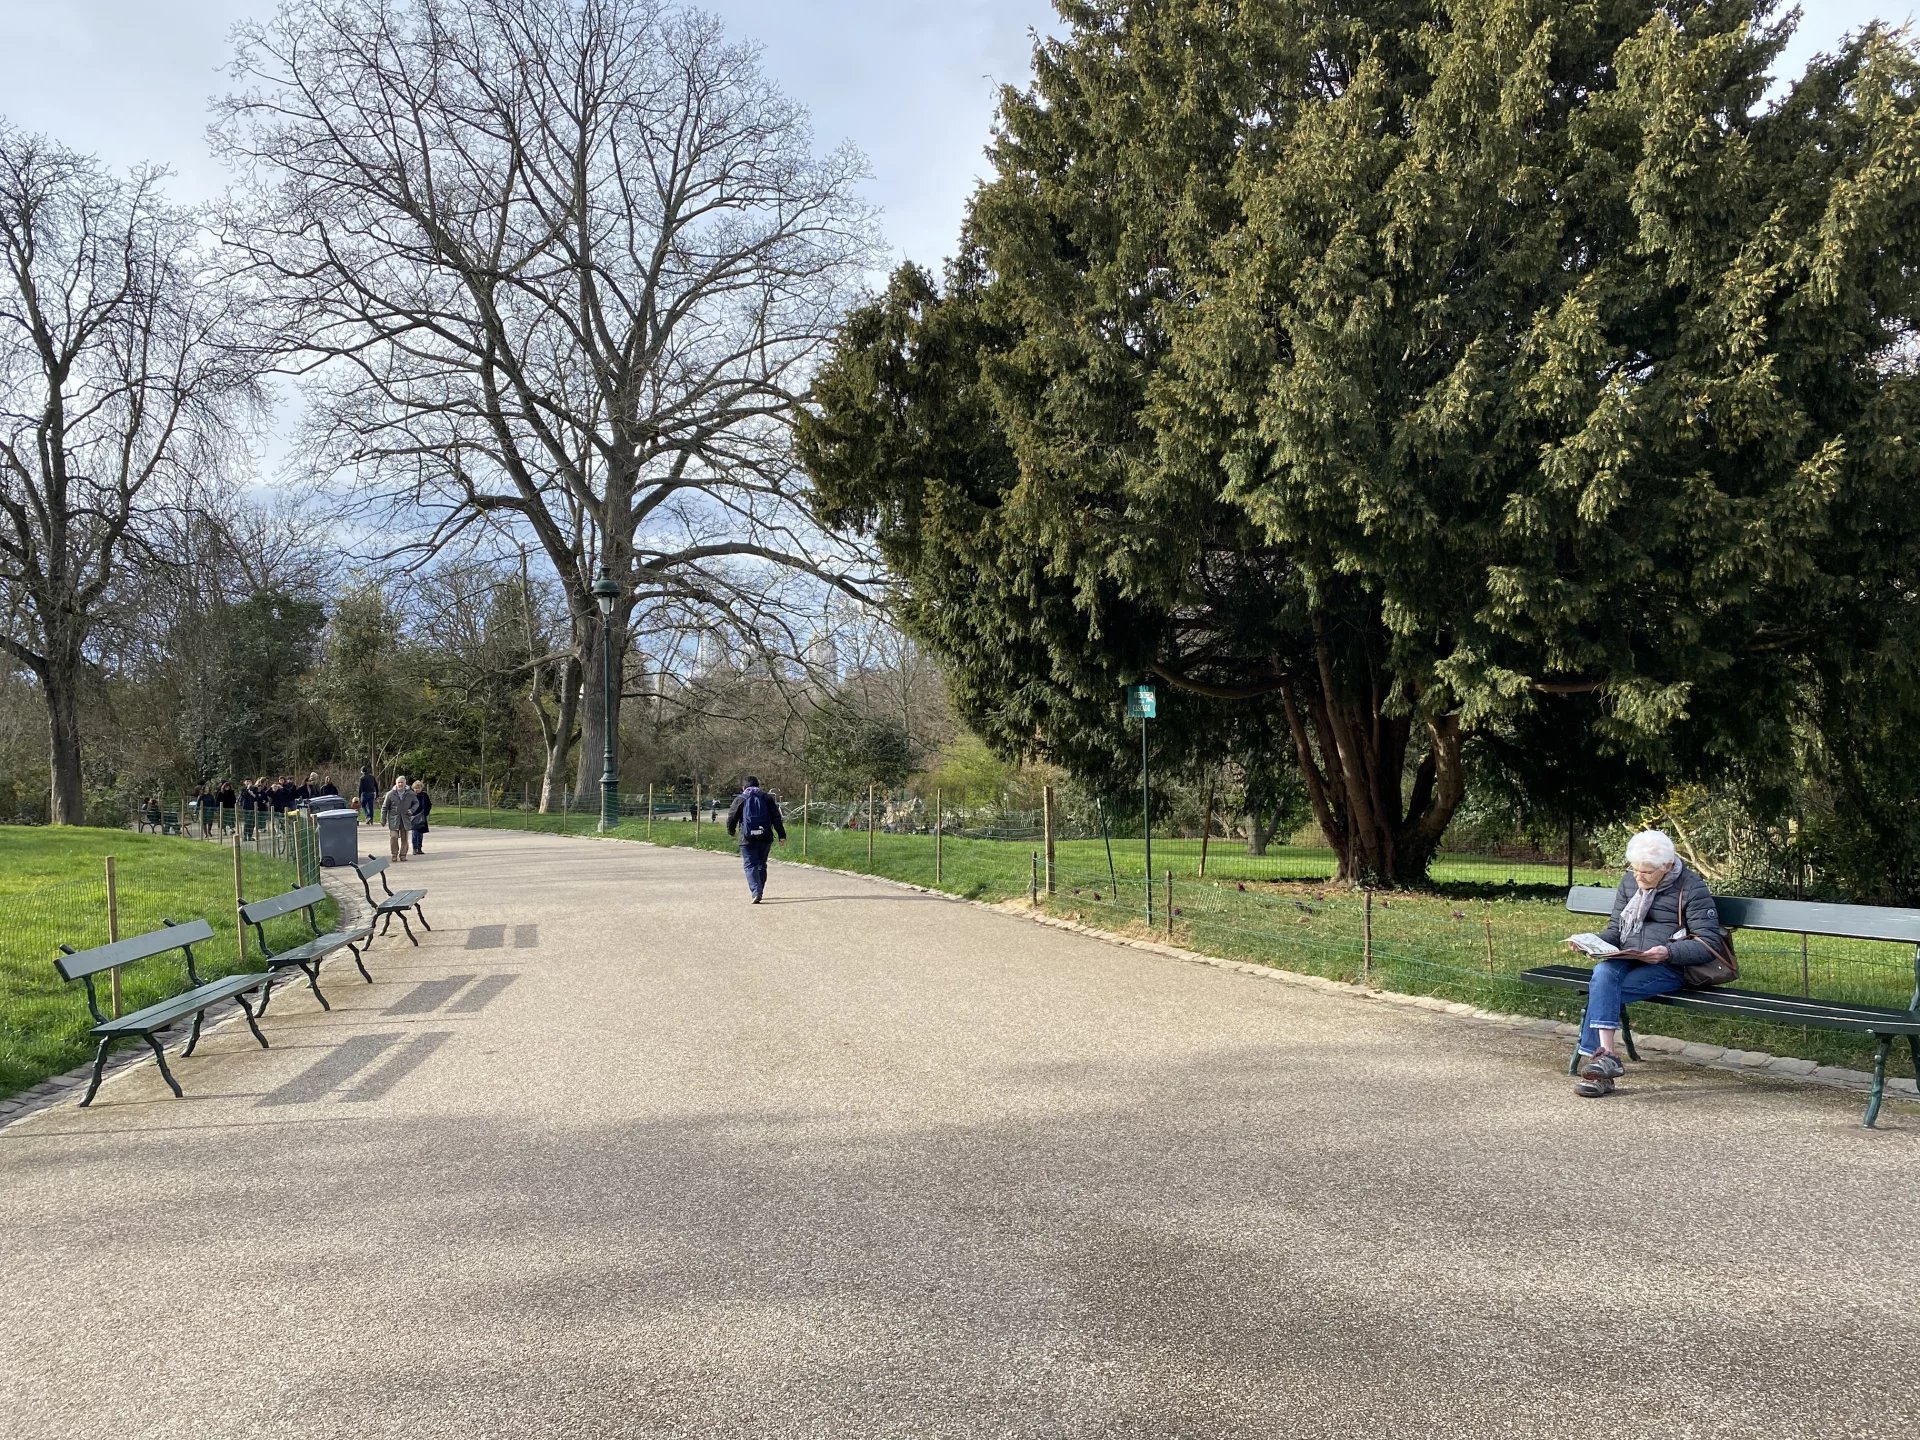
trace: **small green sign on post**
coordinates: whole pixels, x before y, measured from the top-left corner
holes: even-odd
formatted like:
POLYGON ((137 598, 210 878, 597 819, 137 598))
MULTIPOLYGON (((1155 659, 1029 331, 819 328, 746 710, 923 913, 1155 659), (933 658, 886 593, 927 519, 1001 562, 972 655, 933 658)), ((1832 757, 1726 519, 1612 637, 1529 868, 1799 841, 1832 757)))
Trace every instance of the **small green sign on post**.
POLYGON ((1157 717, 1157 692, 1151 683, 1141 682, 1128 687, 1126 694, 1126 716, 1141 721, 1142 753, 1144 863, 1144 885, 1146 923, 1150 930, 1153 924, 1153 900, 1151 838, 1151 801, 1148 746, 1148 722, 1157 717))

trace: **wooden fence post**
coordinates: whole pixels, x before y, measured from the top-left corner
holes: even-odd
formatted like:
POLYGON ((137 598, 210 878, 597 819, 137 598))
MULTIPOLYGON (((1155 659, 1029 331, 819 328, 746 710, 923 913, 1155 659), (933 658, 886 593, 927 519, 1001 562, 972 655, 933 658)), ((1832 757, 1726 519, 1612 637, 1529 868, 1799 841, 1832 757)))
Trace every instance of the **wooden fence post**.
POLYGON ((1204 810, 1203 829, 1199 862, 1198 878, 1204 880, 1206 873, 1212 821, 1214 815, 1216 770, 1210 769, 1208 773, 1208 785, 1204 810))
POLYGON ((652 838, 654 807, 654 783, 649 781, 647 796, 647 812, 644 831, 646 839, 650 842, 652 838))
POLYGON ((1170 939, 1174 936, 1174 917, 1173 892, 1174 874, 1172 870, 1168 869, 1165 876, 1166 890, 1166 926, 1167 934, 1170 939))
POLYGON ((810 782, 803 782, 803 796, 801 822, 802 836, 802 848, 801 853, 803 860, 808 857, 809 851, 810 798, 811 792, 810 782))
POLYGON ((693 844, 695 849, 699 848, 700 840, 700 812, 702 801, 701 784, 696 779, 694 802, 694 819, 693 844))
POLYGON ((871 782, 869 786, 867 813, 867 858, 868 868, 871 873, 874 863, 875 785, 871 782))
POLYGON ((1043 829, 1045 852, 1045 889, 1050 896, 1056 893, 1055 850, 1054 787, 1050 784, 1043 786, 1043 829))
MULTIPOLYGON (((244 902, 243 879, 243 850, 239 835, 236 829, 233 847, 233 880, 234 886, 237 950, 240 969, 244 970, 246 965, 246 927, 241 911, 244 902)), ((304 875, 296 872, 296 887, 305 883, 304 875)))
POLYGON ((1362 985, 1370 984, 1372 949, 1373 892, 1370 887, 1364 890, 1363 917, 1363 946, 1362 985))
POLYGON ((1032 854, 1032 863, 1030 881, 1030 906, 1038 907, 1039 887, 1039 869, 1040 865, 1039 852, 1035 850, 1032 854))
POLYGON ((1483 900, 1483 922, 1487 960, 1487 972, 1490 977, 1495 974, 1495 959, 1493 933, 1491 922, 1491 903, 1483 900))
MULTIPOLYGON (((120 938, 118 913, 116 860, 113 855, 105 856, 105 871, 107 895, 107 915, 109 942, 117 942, 120 938)), ((110 973, 112 1017, 118 1019, 123 1013, 121 968, 115 965, 110 973)))
POLYGON ((936 889, 943 883, 943 795, 941 790, 937 788, 935 802, 935 831, 936 889))

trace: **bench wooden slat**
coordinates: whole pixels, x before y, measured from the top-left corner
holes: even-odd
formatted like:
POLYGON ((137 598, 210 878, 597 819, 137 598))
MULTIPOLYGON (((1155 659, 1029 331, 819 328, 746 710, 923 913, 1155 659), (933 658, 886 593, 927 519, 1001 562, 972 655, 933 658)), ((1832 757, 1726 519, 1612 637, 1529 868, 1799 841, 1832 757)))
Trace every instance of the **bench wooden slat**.
MULTIPOLYGON (((1657 1003, 1682 1008, 1826 1028, 1893 1034, 1920 1034, 1920 1013, 1884 1005, 1715 987, 1703 990, 1686 990, 1642 998, 1632 1003, 1657 1003)), ((1520 977, 1530 982, 1583 991, 1590 987, 1592 969, 1571 965, 1553 965, 1528 970, 1520 977)))
POLYGON ((424 888, 396 892, 390 896, 376 901, 376 912, 388 910, 409 908, 422 900, 427 892, 424 888))
POLYGON ((371 937, 373 932, 371 927, 364 927, 351 931, 328 932, 305 942, 298 946, 277 952, 266 959, 271 967, 295 965, 318 958, 325 958, 337 950, 371 937))
POLYGON ((202 918, 59 957, 53 962, 63 979, 71 981, 115 967, 128 964, 188 945, 212 940, 215 934, 206 920, 202 918))
POLYGON ((270 977, 264 972, 225 977, 122 1016, 93 1026, 90 1033, 97 1035, 144 1035, 163 1029, 224 999, 260 988, 270 977))
POLYGON ((314 884, 243 906, 240 912, 245 923, 258 924, 321 903, 328 897, 322 885, 314 884))

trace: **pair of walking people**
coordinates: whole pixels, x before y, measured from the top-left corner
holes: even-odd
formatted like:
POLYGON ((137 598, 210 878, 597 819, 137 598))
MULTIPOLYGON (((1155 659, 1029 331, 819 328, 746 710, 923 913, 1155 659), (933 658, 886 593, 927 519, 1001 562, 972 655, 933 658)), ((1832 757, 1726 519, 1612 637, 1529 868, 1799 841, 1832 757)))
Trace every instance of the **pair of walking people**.
POLYGON ((432 800, 423 780, 410 781, 406 775, 400 774, 381 802, 382 820, 389 832, 390 858, 398 862, 409 859, 409 838, 412 856, 423 854, 423 839, 429 828, 428 817, 432 807, 432 800))

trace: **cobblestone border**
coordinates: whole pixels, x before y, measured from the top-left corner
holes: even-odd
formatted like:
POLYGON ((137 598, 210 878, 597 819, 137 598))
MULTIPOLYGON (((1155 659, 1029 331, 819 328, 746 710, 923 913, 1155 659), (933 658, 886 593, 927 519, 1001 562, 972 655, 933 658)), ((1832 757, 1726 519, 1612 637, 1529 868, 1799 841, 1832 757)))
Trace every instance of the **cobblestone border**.
MULTIPOLYGON (((0 1102, 0 1132, 83 1093, 93 1071, 91 1060, 70 1071, 49 1078, 0 1102)), ((338 906, 342 928, 354 928, 365 922, 360 918, 369 908, 356 882, 346 882, 339 877, 352 872, 350 867, 330 867, 321 870, 321 882, 338 906)), ((106 1088, 135 1068, 154 1065, 152 1053, 144 1047, 137 1050, 129 1048, 110 1058, 103 1075, 101 1097, 105 1098, 106 1088)), ((233 1013, 202 1025, 203 1040, 243 1022, 237 1007, 233 1013)))

